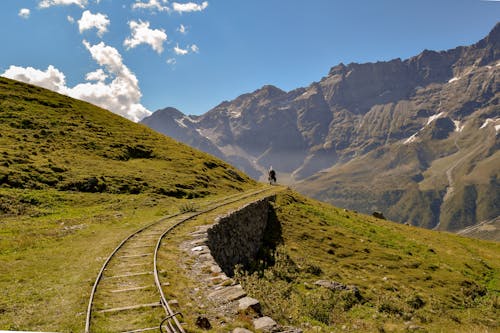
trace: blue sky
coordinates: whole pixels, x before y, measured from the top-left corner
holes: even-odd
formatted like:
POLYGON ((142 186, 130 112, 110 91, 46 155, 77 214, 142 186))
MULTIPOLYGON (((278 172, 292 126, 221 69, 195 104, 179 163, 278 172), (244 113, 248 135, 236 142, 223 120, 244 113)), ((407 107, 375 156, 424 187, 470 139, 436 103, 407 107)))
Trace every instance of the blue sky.
POLYGON ((442 50, 474 43, 484 37, 500 19, 500 1, 468 0, 240 0, 175 1, 157 0, 1 0, 0 7, 0 75, 34 83, 71 96, 87 100, 136 121, 160 108, 173 106, 188 114, 204 113, 221 102, 255 90, 266 84, 273 84, 285 90, 306 86, 326 75, 331 67, 341 62, 368 62, 412 57, 425 49, 442 50))

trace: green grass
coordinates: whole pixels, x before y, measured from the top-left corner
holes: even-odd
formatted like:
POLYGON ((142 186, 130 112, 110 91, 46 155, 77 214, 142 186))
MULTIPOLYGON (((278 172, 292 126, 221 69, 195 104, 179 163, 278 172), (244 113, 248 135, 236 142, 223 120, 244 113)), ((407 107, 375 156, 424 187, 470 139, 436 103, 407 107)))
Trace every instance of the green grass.
POLYGON ((195 198, 228 191, 237 191, 256 185, 253 181, 227 164, 207 154, 198 151, 112 113, 87 103, 69 98, 41 88, 6 79, 0 78, 0 166, 0 188, 54 189, 98 193, 136 194, 141 193, 155 193, 178 198, 195 198))
POLYGON ((171 213, 195 209, 220 197, 257 187, 257 183, 222 161, 88 103, 69 98, 41 88, 0 77, 0 329, 82 332, 85 321, 85 313, 92 284, 104 260, 120 241, 133 231, 171 213))
POLYGON ((385 221, 350 211, 346 211, 308 199, 291 192, 279 196, 275 206, 275 211, 282 230, 282 240, 275 255, 276 264, 270 267, 257 269, 253 272, 240 272, 239 279, 248 292, 263 303, 265 312, 283 324, 289 324, 309 328, 316 326, 335 331, 345 329, 351 331, 405 331, 411 324, 432 332, 490 332, 500 330, 498 319, 500 314, 500 244, 460 237, 452 234, 431 231, 385 221), (318 280, 334 281, 359 288, 359 296, 352 290, 334 292, 314 284, 318 280))

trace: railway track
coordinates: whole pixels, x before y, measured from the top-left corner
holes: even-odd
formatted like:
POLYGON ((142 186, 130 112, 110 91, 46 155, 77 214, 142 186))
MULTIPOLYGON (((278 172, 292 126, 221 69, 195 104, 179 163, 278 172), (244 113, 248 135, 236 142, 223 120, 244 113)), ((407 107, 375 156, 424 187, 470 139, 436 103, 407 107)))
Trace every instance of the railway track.
POLYGON ((178 317, 180 314, 172 310, 163 292, 162 286, 169 285, 157 267, 157 256, 163 237, 181 224, 194 218, 219 208, 270 190, 267 186, 267 188, 235 195, 213 202, 196 212, 186 212, 167 216, 151 224, 136 231, 123 240, 107 258, 98 274, 92 289, 87 310, 85 332, 110 332, 133 333, 158 331, 172 333, 185 333, 178 317))

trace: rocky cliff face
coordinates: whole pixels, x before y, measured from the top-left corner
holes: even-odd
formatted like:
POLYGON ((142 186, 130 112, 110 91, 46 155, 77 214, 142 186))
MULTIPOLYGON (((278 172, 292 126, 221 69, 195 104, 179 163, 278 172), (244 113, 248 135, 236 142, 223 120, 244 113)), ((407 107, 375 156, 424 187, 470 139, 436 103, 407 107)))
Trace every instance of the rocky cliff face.
MULTIPOLYGON (((497 24, 488 36, 474 45, 441 52, 425 51, 411 59, 375 63, 340 65, 334 66, 324 78, 308 87, 285 92, 273 86, 267 86, 229 102, 224 102, 205 114, 195 118, 176 114, 176 129, 158 130, 209 152, 200 142, 218 149, 217 154, 258 179, 271 164, 278 172, 278 178, 296 184, 301 191, 323 200, 362 211, 382 210, 391 219, 432 228, 456 230, 500 215, 498 183, 500 159, 499 147, 500 115, 499 97, 500 67, 500 24, 497 24)), ((152 126, 169 127, 158 112, 143 122, 152 126)))

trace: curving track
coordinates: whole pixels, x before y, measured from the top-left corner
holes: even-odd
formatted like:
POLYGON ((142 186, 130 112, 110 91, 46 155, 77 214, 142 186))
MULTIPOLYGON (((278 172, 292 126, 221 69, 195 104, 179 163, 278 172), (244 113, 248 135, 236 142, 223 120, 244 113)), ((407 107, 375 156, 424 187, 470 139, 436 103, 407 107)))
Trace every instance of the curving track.
POLYGON ((112 332, 135 333, 161 330, 170 333, 185 333, 177 317, 178 313, 172 311, 161 287, 170 283, 161 280, 162 273, 157 270, 157 256, 163 237, 179 225, 198 216, 214 210, 269 190, 269 187, 263 189, 230 196, 218 201, 212 202, 209 206, 198 212, 181 213, 165 217, 131 234, 119 244, 106 260, 101 269, 94 283, 90 297, 87 311, 85 332, 112 332))

